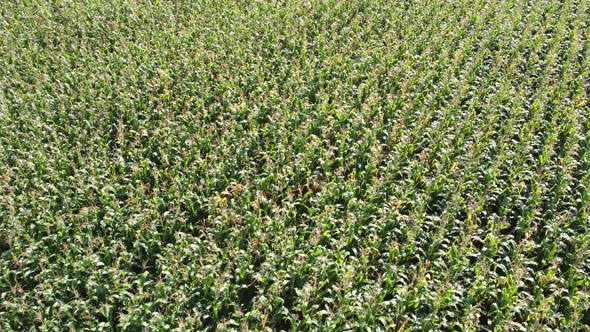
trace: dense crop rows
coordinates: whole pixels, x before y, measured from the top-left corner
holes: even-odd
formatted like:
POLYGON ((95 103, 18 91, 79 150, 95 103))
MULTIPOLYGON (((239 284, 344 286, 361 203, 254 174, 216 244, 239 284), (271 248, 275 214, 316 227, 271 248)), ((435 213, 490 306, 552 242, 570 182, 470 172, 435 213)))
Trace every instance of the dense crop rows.
POLYGON ((60 0, 54 1, 1 1, 0 7, 0 331, 27 330, 34 327, 50 330, 234 329, 363 330, 586 330, 590 321, 590 102, 590 2, 584 0, 440 1, 255 1, 60 0))

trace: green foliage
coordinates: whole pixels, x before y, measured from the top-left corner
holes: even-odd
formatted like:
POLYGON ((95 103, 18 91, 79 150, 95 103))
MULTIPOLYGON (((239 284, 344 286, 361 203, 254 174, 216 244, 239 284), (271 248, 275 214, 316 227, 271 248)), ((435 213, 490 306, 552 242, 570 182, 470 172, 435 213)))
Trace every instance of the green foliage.
POLYGON ((504 330, 587 330, 590 323, 590 100, 590 2, 581 0, 503 1, 366 1, 362 0, 254 1, 59 0, 55 1, 2 1, 0 10, 0 330, 287 330, 497 331, 504 330))

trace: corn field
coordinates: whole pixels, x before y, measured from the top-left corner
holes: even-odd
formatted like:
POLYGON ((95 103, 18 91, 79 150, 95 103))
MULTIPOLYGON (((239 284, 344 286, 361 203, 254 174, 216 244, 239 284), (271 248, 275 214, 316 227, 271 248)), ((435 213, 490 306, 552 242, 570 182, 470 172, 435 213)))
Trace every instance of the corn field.
POLYGON ((5 331, 528 331, 590 331, 590 1, 584 0, 431 0, 158 1, 154 0, 0 1, 0 330, 5 331))

